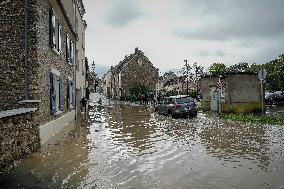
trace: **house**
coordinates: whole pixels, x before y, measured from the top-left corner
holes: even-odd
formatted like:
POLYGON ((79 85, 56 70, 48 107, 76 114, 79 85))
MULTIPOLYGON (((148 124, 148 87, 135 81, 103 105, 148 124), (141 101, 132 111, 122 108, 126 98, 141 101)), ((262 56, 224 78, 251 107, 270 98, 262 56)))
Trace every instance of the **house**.
POLYGON ((262 106, 262 99, 260 82, 256 73, 244 72, 241 73, 228 73, 219 83, 219 76, 206 75, 201 78, 200 83, 202 98, 202 109, 205 110, 219 111, 219 106, 222 112, 247 113, 261 110, 262 106), (221 97, 221 105, 219 105, 219 97, 221 97))
POLYGON ((113 96, 117 98, 126 97, 131 96, 131 89, 136 86, 142 86, 150 92, 156 92, 156 85, 158 81, 158 69, 154 67, 154 66, 141 50, 140 51, 137 46, 135 50, 134 54, 130 54, 129 56, 125 56, 125 59, 123 60, 111 70, 112 74, 112 82, 111 82, 113 90, 113 96))
POLYGON ((75 119, 75 109, 79 108, 75 102, 75 89, 82 89, 82 92, 76 92, 82 95, 86 86, 84 76, 86 67, 84 65, 85 34, 86 22, 82 19, 85 12, 82 0, 43 0, 39 2, 26 0, 18 1, 2 0, 0 8, 0 22, 1 26, 0 31, 2 43, 0 57, 0 68, 1 72, 0 77, 0 145, 0 162, 1 168, 10 166, 15 160, 29 154, 34 151, 60 130, 75 119))
MULTIPOLYGON (((75 102, 76 104, 76 116, 80 115, 80 102, 82 98, 86 96, 86 89, 88 86, 87 72, 88 64, 87 60, 85 56, 85 33, 87 26, 86 22, 83 18, 85 11, 84 5, 82 1, 83 0, 76 0, 77 5, 75 9, 75 31, 78 35, 78 39, 76 42, 76 48, 75 55, 76 61, 75 59, 76 64, 75 68, 76 72, 76 82, 75 87, 76 85, 76 92, 75 90, 76 96, 75 102)), ((66 9, 69 10, 71 9, 66 9)))
POLYGON ((102 78, 102 86, 103 94, 109 98, 112 98, 113 96, 112 78, 112 67, 102 78))

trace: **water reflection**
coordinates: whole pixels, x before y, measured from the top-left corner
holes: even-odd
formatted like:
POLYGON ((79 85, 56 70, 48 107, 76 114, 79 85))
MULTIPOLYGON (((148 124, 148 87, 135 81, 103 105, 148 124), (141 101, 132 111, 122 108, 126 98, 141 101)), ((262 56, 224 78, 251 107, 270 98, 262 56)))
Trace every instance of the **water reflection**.
POLYGON ((258 125, 250 125, 236 122, 224 121, 220 123, 217 122, 209 127, 205 127, 200 134, 201 139, 201 143, 205 146, 207 152, 212 153, 214 157, 228 161, 235 162, 239 162, 238 166, 243 166, 239 161, 246 160, 253 163, 259 164, 258 165, 261 169, 266 170, 269 165, 269 151, 267 147, 268 142, 265 136, 266 134, 266 127, 258 125))
POLYGON ((155 133, 155 122, 152 120, 151 122, 151 116, 149 113, 149 108, 141 106, 136 107, 134 106, 116 106, 115 108, 111 109, 109 113, 112 115, 109 121, 109 130, 111 133, 110 135, 113 141, 119 144, 123 143, 135 149, 132 151, 138 151, 138 155, 143 155, 144 153, 148 153, 147 150, 152 148, 153 146, 151 139, 155 133))
POLYGON ((89 124, 76 123, 76 127, 59 141, 44 148, 29 159, 22 161, 14 171, 0 179, 0 188, 15 188, 23 186, 27 188, 151 188, 276 188, 284 183, 284 139, 284 128, 275 126, 265 126, 235 123, 218 119, 216 115, 208 113, 199 113, 195 119, 172 119, 155 113, 148 107, 129 105, 120 105, 112 102, 91 108, 89 113, 90 117, 89 124))

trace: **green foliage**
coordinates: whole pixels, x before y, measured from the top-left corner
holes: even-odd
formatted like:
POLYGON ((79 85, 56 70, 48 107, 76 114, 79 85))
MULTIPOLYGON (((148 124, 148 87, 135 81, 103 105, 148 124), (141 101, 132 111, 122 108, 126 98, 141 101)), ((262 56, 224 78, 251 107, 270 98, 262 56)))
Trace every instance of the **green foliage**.
POLYGON ((223 75, 227 72, 226 67, 223 63, 215 63, 209 67, 209 73, 213 75, 223 75))
POLYGON ((266 124, 275 125, 284 125, 284 118, 279 118, 267 116, 256 115, 252 114, 240 114, 226 113, 222 113, 221 116, 222 118, 234 121, 236 121, 248 123, 266 124))
POLYGON ((277 58, 263 65, 264 69, 266 69, 267 73, 268 73, 267 80, 267 89, 272 90, 284 90, 284 55, 282 54, 277 58))
POLYGON ((188 95, 192 97, 192 98, 196 98, 198 94, 199 93, 195 90, 191 90, 191 92, 190 90, 188 95))
POLYGON ((244 62, 240 62, 242 63, 235 64, 231 66, 227 69, 227 72, 237 72, 235 73, 242 72, 248 72, 250 68, 249 64, 244 62))
POLYGON ((134 84, 132 88, 130 88, 130 93, 132 97, 137 98, 140 96, 145 94, 148 90, 145 86, 146 85, 141 84, 137 83, 139 84, 134 84))

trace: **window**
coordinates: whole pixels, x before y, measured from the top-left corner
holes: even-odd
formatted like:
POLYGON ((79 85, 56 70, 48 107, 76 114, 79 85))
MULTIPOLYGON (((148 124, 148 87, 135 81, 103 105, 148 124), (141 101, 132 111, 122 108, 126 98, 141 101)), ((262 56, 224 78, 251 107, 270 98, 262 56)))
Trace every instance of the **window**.
POLYGON ((73 82, 73 80, 69 79, 67 81, 67 107, 68 109, 72 109, 74 108, 75 92, 75 88, 73 82))
POLYGON ((50 106, 52 114, 57 115, 61 113, 62 111, 62 81, 60 78, 60 74, 55 71, 50 73, 50 106))
POLYGON ((62 49, 62 39, 61 41, 62 33, 62 26, 58 18, 56 18, 55 13, 53 9, 51 9, 50 12, 50 44, 51 48, 55 50, 58 53, 60 53, 62 49))
POLYGON ((72 64, 74 64, 74 45, 73 41, 69 38, 68 34, 66 34, 66 59, 67 63, 72 64))
POLYGON ((84 76, 85 73, 84 68, 84 59, 82 59, 82 68, 81 66, 82 70, 82 75, 84 76))

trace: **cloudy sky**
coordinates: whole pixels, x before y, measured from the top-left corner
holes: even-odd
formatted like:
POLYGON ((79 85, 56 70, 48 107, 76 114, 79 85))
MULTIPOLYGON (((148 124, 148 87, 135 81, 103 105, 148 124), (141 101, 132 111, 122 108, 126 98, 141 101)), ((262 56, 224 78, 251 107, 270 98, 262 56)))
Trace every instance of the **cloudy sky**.
POLYGON ((284 0, 83 0, 87 12, 85 16, 88 26, 86 34, 86 56, 97 65, 97 70, 100 75, 108 68, 112 65, 116 65, 120 61, 127 55, 134 52, 134 48, 138 46, 142 50, 152 63, 162 71, 175 70, 182 67, 186 58, 190 63, 197 62, 205 67, 209 66, 215 62, 221 62, 227 65, 241 62, 256 63, 261 64, 275 58, 284 51, 284 0))

